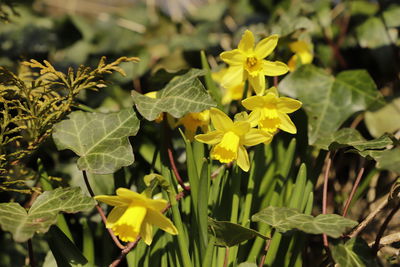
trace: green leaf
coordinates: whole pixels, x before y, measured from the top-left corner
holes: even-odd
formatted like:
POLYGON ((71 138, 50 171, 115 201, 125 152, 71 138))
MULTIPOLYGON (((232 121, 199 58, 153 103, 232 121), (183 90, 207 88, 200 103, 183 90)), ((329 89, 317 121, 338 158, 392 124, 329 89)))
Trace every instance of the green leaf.
POLYGON ((388 33, 386 29, 384 24, 380 18, 376 17, 371 17, 362 24, 357 27, 356 30, 357 39, 361 48, 367 48, 372 49, 384 46, 390 45, 391 41, 389 38, 388 33))
POLYGON ((362 156, 373 156, 373 152, 380 152, 384 150, 388 145, 393 145, 393 140, 388 135, 384 135, 376 139, 370 140, 367 141, 356 129, 350 128, 344 128, 320 140, 319 145, 324 149, 334 150, 342 148, 355 148, 348 151, 353 152, 360 154, 362 156))
POLYGON ((81 266, 85 265, 88 261, 82 254, 80 250, 76 247, 74 243, 70 241, 68 237, 56 226, 52 226, 48 233, 48 240, 49 246, 56 261, 58 267, 81 266))
POLYGON ((340 237, 347 229, 353 227, 358 224, 357 222, 335 214, 321 214, 315 217, 301 213, 296 209, 283 207, 273 207, 271 206, 257 213, 252 216, 252 220, 262 222, 270 225, 275 228, 280 232, 285 232, 293 229, 297 229, 304 232, 312 234, 320 234, 324 233, 331 237, 336 238, 340 237))
POLYGON ((21 206, 17 203, 0 203, 0 225, 3 230, 11 232, 15 241, 20 242, 25 242, 33 236, 35 232, 46 233, 49 229, 49 227, 57 222, 57 216, 59 212, 74 213, 91 209, 95 205, 95 201, 91 198, 82 194, 81 189, 77 187, 70 187, 66 188, 60 188, 42 193, 34 202, 28 212, 21 206))
POLYGON ((208 230, 209 234, 216 237, 215 242, 216 246, 221 246, 230 247, 239 244, 244 241, 251 239, 258 236, 264 239, 268 239, 269 238, 256 231, 242 226, 241 225, 225 221, 217 221, 211 218, 208 218, 208 230))
POLYGON ((303 107, 308 116, 309 144, 321 147, 320 139, 328 136, 339 128, 343 122, 356 112, 365 110, 378 103, 382 104, 384 103, 374 82, 369 74, 364 70, 353 70, 341 72, 336 78, 322 70, 312 65, 308 64, 302 66, 284 78, 279 86, 279 90, 283 93, 291 97, 296 98, 303 102, 303 107))
POLYGON ((199 112, 215 106, 214 102, 198 78, 199 76, 204 75, 204 71, 196 69, 193 69, 181 76, 176 77, 169 82, 164 89, 157 91, 157 98, 151 98, 143 95, 135 91, 132 91, 132 96, 137 109, 143 117, 150 121, 154 120, 163 112, 167 112, 177 119, 189 112, 199 112))
POLYGON ((400 5, 393 5, 383 12, 383 16, 385 23, 387 27, 399 27, 400 25, 400 19, 399 21, 400 13, 400 5))
POLYGON ((238 267, 257 267, 257 264, 255 263, 247 262, 243 262, 239 264, 238 267))
POLYGON ((365 123, 371 135, 375 137, 381 136, 385 133, 392 133, 399 129, 400 129, 400 98, 396 98, 391 102, 386 105, 382 108, 378 110, 374 111, 369 111, 365 113, 365 123))
POLYGON ((330 246, 332 256, 335 262, 342 267, 357 267, 372 266, 376 266, 373 258, 371 250, 368 245, 363 239, 359 238, 353 238, 344 243, 340 242, 330 246))
POLYGON ((383 169, 389 170, 398 173, 400 173, 400 148, 398 147, 393 149, 384 151, 381 153, 379 155, 376 159, 377 161, 377 167, 383 169))
POLYGON ((53 136, 54 142, 59 150, 70 149, 80 156, 77 163, 79 169, 99 174, 106 174, 114 172, 121 167, 131 165, 134 161, 134 155, 128 137, 136 135, 139 128, 139 121, 135 113, 132 109, 125 109, 118 112, 105 114, 99 113, 86 113, 81 111, 77 111, 70 114, 69 119, 62 121, 55 125, 53 136))

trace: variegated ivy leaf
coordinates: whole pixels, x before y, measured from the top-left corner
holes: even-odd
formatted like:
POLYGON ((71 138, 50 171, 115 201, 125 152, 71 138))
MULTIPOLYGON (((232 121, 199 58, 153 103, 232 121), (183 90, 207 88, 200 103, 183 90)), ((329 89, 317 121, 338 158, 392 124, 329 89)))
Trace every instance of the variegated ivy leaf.
POLYGON ((274 207, 270 206, 257 213, 252 216, 252 220, 262 222, 270 225, 279 231, 284 232, 295 229, 311 234, 320 234, 324 233, 331 237, 336 238, 340 237, 346 230, 355 226, 358 224, 357 222, 343 217, 336 214, 321 214, 316 217, 310 215, 304 214, 293 208, 279 207, 274 207))
POLYGON ((193 69, 181 76, 176 77, 169 82, 166 87, 156 93, 156 98, 152 98, 141 94, 135 91, 132 91, 132 96, 137 109, 143 117, 150 121, 155 120, 162 112, 166 112, 170 114, 175 118, 179 118, 190 112, 200 112, 206 109, 216 106, 215 102, 207 92, 198 77, 204 75, 205 71, 197 69, 193 69))
POLYGON ((99 113, 90 113, 79 111, 74 112, 70 114, 69 119, 62 121, 55 126, 53 134, 53 138, 56 145, 59 150, 70 149, 80 156, 77 163, 79 169, 99 174, 113 173, 121 167, 131 165, 134 161, 134 155, 128 137, 136 135, 139 128, 139 121, 133 109, 125 109, 118 112, 105 114, 99 113))
POLYGON ((80 187, 70 188, 59 188, 51 191, 47 191, 40 195, 34 202, 28 212, 19 203, 0 203, 0 225, 3 230, 11 232, 14 240, 18 242, 24 242, 31 238, 35 232, 45 233, 49 230, 50 226, 57 222, 57 216, 59 212, 74 213, 88 210, 94 207, 95 201, 90 197, 83 195, 80 187))

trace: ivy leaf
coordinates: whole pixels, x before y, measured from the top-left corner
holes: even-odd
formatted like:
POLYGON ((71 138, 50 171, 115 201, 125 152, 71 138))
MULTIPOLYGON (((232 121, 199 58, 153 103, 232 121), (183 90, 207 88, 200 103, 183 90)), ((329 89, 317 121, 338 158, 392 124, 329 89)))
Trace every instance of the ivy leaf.
POLYGON ((399 129, 400 129, 400 98, 396 98, 382 108, 378 110, 365 113, 365 123, 370 133, 373 137, 377 137, 382 135, 385 133, 393 133, 399 129))
POLYGON ((392 145, 393 141, 389 135, 384 135, 378 138, 371 140, 366 140, 356 129, 350 128, 344 128, 330 135, 320 139, 319 145, 324 149, 334 150, 342 148, 351 148, 347 151, 357 153, 364 157, 369 156, 373 158, 375 154, 378 154, 384 150, 388 145, 392 145))
POLYGON ((400 173, 400 147, 399 149, 398 147, 393 149, 384 151, 377 156, 376 158, 377 162, 377 167, 383 169, 389 170, 398 173, 400 173))
POLYGON ((301 213, 296 209, 283 207, 273 207, 271 206, 257 213, 252 216, 252 220, 262 222, 270 225, 275 228, 280 232, 286 232, 290 230, 295 229, 311 234, 320 234, 324 233, 331 237, 336 238, 340 237, 347 229, 355 226, 359 223, 335 214, 321 214, 315 217, 301 213))
POLYGON ((216 106, 215 102, 207 92, 198 77, 205 74, 204 70, 192 69, 184 75, 174 78, 167 84, 165 88, 157 92, 156 98, 151 98, 132 90, 132 96, 137 109, 143 117, 150 121, 154 120, 163 112, 167 112, 177 119, 189 112, 199 112, 212 107, 216 106))
POLYGON ((34 202, 28 212, 23 207, 17 203, 0 203, 0 225, 3 230, 11 232, 15 241, 20 242, 25 242, 33 236, 35 232, 45 233, 49 230, 50 226, 57 222, 57 216, 59 212, 74 213, 88 210, 94 207, 95 201, 91 198, 82 194, 80 187, 69 187, 67 188, 60 188, 50 191, 46 191, 39 196, 34 202))
POLYGON ((209 234, 216 236, 215 243, 217 246, 221 246, 230 247, 239 244, 244 241, 251 239, 258 236, 264 239, 269 239, 267 237, 254 230, 241 226, 241 225, 225 221, 217 221, 211 218, 208 218, 208 230, 209 234))
POLYGON ((114 172, 121 167, 131 165, 134 161, 134 155, 128 137, 136 135, 139 128, 139 121, 133 109, 125 109, 118 112, 105 114, 99 113, 89 113, 78 111, 71 113, 68 119, 56 124, 53 133, 53 138, 56 145, 59 150, 70 149, 80 156, 77 163, 79 169, 98 174, 106 174, 114 172))
POLYGON ((291 97, 296 98, 303 102, 303 107, 308 115, 309 144, 321 147, 320 139, 328 136, 339 128, 343 122, 356 112, 365 110, 377 104, 383 105, 384 103, 375 84, 370 75, 364 70, 353 70, 341 72, 335 77, 312 65, 308 64, 300 67, 283 79, 279 86, 281 92, 291 97))
POLYGON ((334 261, 342 267, 358 267, 375 266, 374 260, 372 256, 371 250, 368 245, 363 239, 359 238, 353 238, 344 243, 344 244, 340 242, 330 246, 331 251, 334 261))

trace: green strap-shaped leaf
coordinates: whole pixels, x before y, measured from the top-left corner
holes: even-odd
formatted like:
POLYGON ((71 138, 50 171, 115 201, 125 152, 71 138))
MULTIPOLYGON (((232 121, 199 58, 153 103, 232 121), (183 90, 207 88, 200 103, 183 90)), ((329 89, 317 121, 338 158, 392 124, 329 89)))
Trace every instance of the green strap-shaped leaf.
POLYGON ((285 232, 293 229, 297 229, 304 232, 312 234, 320 234, 324 233, 331 237, 336 238, 340 237, 348 228, 352 228, 358 224, 357 222, 335 214, 321 214, 315 217, 301 213, 296 209, 283 207, 273 207, 271 206, 263 210, 252 216, 252 220, 266 223, 277 229, 280 232, 285 232))
POLYGON ((220 246, 230 247, 239 244, 244 241, 251 239, 258 236, 264 239, 268 239, 269 238, 256 231, 242 226, 241 225, 225 221, 217 221, 211 218, 208 218, 208 230, 209 234, 215 236, 215 245, 220 246))
POLYGON ((179 118, 189 112, 199 112, 212 107, 216 106, 215 102, 207 92, 198 77, 204 75, 204 70, 192 69, 184 75, 174 78, 167 84, 165 88, 157 92, 157 98, 151 98, 143 95, 135 91, 132 91, 132 96, 137 109, 143 117, 150 121, 155 120, 161 112, 166 112, 170 114, 175 118, 179 118))
POLYGON ((77 111, 70 114, 69 119, 62 121, 55 126, 53 134, 53 138, 56 145, 59 150, 70 149, 80 156, 77 163, 79 169, 99 174, 106 174, 114 172, 121 167, 131 165, 134 161, 134 155, 128 137, 136 135, 139 128, 139 121, 133 109, 125 109, 118 112, 106 114, 98 113, 86 113, 81 111, 77 111))
POLYGON ((57 222, 57 216, 59 212, 74 213, 91 209, 95 205, 95 201, 91 198, 82 194, 81 189, 77 187, 74 188, 70 187, 65 189, 59 188, 51 191, 47 191, 40 195, 35 201, 28 212, 21 206, 17 203, 0 203, 0 225, 3 230, 11 232, 15 241, 20 242, 25 242, 33 236, 35 232, 46 233, 49 229, 49 227, 57 222))
POLYGON ((279 86, 279 90, 290 97, 297 98, 303 102, 303 106, 308 116, 309 144, 321 147, 320 140, 338 129, 344 121, 356 112, 365 110, 377 103, 384 104, 374 82, 368 73, 364 70, 353 70, 341 72, 336 78, 328 74, 323 70, 309 64, 302 66, 295 71, 284 78, 279 86))
POLYGON ((347 241, 346 243, 338 242, 335 244, 330 246, 331 253, 334 260, 341 267, 360 267, 373 266, 377 266, 372 255, 371 250, 368 245, 363 239, 359 238, 354 238, 347 241))

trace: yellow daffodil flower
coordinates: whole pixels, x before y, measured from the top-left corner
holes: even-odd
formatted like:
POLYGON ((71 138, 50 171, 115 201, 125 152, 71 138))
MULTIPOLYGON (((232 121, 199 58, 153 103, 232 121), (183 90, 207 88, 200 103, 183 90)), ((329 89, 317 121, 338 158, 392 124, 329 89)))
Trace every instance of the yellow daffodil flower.
POLYGON ((230 65, 227 72, 224 76, 222 84, 223 87, 228 88, 243 81, 248 80, 251 87, 253 88, 257 95, 263 95, 266 86, 265 83, 265 76, 277 76, 282 75, 288 72, 288 67, 285 63, 277 61, 271 62, 263 59, 271 54, 277 45, 278 41, 278 35, 272 35, 262 40, 254 47, 254 37, 252 32, 246 29, 238 45, 238 48, 231 51, 228 51, 221 53, 220 58, 225 62, 230 65))
POLYGON ((246 99, 242 101, 242 105, 247 109, 252 111, 249 117, 249 121, 258 124, 259 128, 269 133, 273 134, 279 129, 294 134, 297 132, 296 126, 293 123, 287 114, 291 113, 299 109, 303 105, 300 101, 286 97, 279 97, 277 89, 273 87, 267 91, 265 96, 253 96, 246 99))
POLYGON ((228 163, 237 160, 237 165, 243 170, 247 172, 250 168, 250 164, 248 154, 244 146, 253 146, 267 141, 272 138, 272 135, 261 130, 251 128, 250 123, 246 121, 238 121, 234 122, 223 112, 213 107, 210 111, 210 117, 215 130, 205 134, 196 135, 195 139, 200 142, 213 145, 211 152, 211 158, 215 159, 223 163, 228 163))
POLYGON ((301 40, 290 43, 289 46, 290 50, 295 53, 290 59, 288 63, 288 68, 289 66, 290 71, 294 71, 298 65, 303 64, 309 64, 313 61, 313 57, 312 48, 310 44, 304 41, 301 40))
MULTIPOLYGON (((234 100, 241 100, 243 96, 244 88, 245 83, 242 80, 239 84, 233 85, 227 88, 225 88, 221 86, 223 90, 223 95, 221 101, 222 104, 225 105, 229 104, 234 100)), ((224 76, 227 72, 228 70, 227 68, 223 68, 217 72, 212 73, 212 76, 213 80, 220 84, 221 84, 224 76)))
POLYGON ((168 202, 163 199, 153 199, 146 197, 146 196, 124 188, 119 188, 116 190, 117 196, 113 196, 101 195, 95 196, 96 200, 103 202, 114 207, 108 216, 107 219, 106 227, 112 229, 115 235, 125 242, 133 242, 140 235, 146 244, 150 245, 152 241, 152 224, 173 235, 178 234, 178 231, 171 221, 160 212, 167 207, 168 202))
POLYGON ((185 116, 178 120, 177 125, 183 125, 185 128, 185 135, 189 140, 193 141, 198 127, 200 127, 204 133, 208 132, 208 127, 210 118, 209 114, 209 110, 205 110, 201 112, 195 112, 186 114, 185 116))

